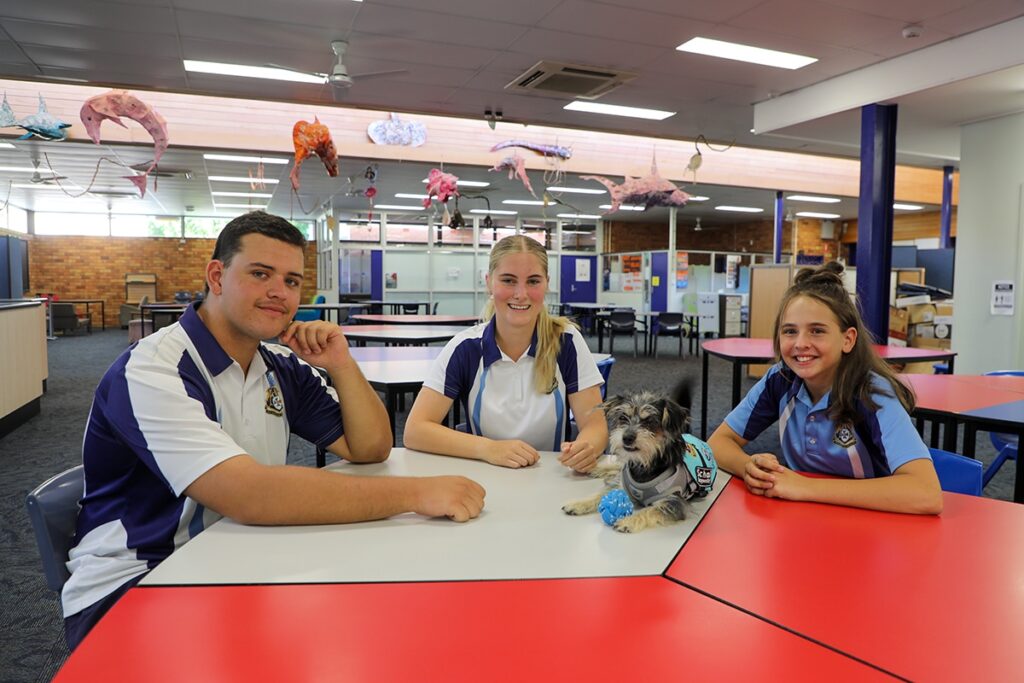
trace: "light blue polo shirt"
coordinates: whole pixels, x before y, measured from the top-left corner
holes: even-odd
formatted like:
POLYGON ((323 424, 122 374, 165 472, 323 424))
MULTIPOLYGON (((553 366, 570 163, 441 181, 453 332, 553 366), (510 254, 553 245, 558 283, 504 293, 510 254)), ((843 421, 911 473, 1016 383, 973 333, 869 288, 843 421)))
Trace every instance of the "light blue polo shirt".
POLYGON ((604 382, 582 335, 572 326, 562 334, 555 372, 557 385, 553 392, 544 395, 535 389, 533 375, 537 339, 535 333, 528 351, 516 361, 501 351, 496 342, 495 319, 459 333, 448 343, 434 362, 424 386, 462 403, 470 433, 498 440, 519 439, 542 451, 559 450, 564 439, 567 416, 566 397, 604 382))
POLYGON ((850 478, 872 478, 890 475, 905 463, 917 459, 930 459, 930 454, 906 411, 885 379, 872 372, 873 401, 879 406, 876 410, 857 402, 857 410, 862 419, 855 424, 835 424, 828 416, 830 392, 814 403, 801 379, 781 362, 771 368, 724 420, 744 440, 751 441, 777 421, 783 462, 789 468, 798 471, 830 474, 850 478))

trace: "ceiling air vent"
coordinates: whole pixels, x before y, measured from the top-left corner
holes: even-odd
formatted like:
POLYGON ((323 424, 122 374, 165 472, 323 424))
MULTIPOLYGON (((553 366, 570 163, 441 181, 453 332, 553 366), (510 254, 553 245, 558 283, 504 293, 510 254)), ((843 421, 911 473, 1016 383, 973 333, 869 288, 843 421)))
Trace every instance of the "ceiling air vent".
POLYGON ((508 90, 542 95, 567 96, 584 99, 595 99, 636 77, 635 73, 624 72, 578 65, 540 61, 504 87, 508 90))

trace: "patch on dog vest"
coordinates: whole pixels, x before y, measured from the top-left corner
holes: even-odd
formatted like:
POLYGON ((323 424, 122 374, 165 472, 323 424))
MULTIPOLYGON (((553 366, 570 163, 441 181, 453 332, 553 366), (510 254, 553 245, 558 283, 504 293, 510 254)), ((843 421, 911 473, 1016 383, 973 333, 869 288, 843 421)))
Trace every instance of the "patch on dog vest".
POLYGON ((847 423, 838 426, 834 434, 833 443, 844 448, 848 448, 855 445, 857 442, 854 430, 851 424, 847 423))

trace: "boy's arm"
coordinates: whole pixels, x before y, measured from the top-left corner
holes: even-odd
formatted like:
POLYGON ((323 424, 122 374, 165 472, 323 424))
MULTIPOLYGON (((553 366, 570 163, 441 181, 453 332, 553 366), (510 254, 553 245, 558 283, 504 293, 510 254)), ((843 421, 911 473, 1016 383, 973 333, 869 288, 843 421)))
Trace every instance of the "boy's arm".
POLYGON ((184 493, 208 508, 244 524, 273 525, 344 523, 380 519, 407 512, 413 512, 429 516, 445 516, 461 523, 477 516, 483 506, 485 491, 480 485, 464 477, 448 476, 422 478, 350 476, 330 471, 291 466, 269 466, 261 464, 247 454, 240 454, 209 469, 186 488, 184 493))

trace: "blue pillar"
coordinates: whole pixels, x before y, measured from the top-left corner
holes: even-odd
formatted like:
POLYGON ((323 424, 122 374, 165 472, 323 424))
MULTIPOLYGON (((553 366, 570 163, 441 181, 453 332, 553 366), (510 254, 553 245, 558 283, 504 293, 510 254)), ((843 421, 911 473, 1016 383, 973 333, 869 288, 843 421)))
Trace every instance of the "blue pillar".
POLYGON ((943 172, 942 201, 940 219, 940 238, 939 247, 944 249, 951 248, 951 211, 953 176, 953 166, 943 166, 943 172))
POLYGON ((777 191, 775 197, 774 208, 775 212, 774 217, 773 259, 773 263, 777 264, 781 263, 781 257, 783 233, 784 221, 784 200, 782 191, 777 191))
POLYGON ((893 222, 893 211, 897 106, 872 104, 862 107, 860 192, 858 215, 857 268, 857 292, 865 325, 878 341, 884 343, 888 335, 888 315, 893 222))

